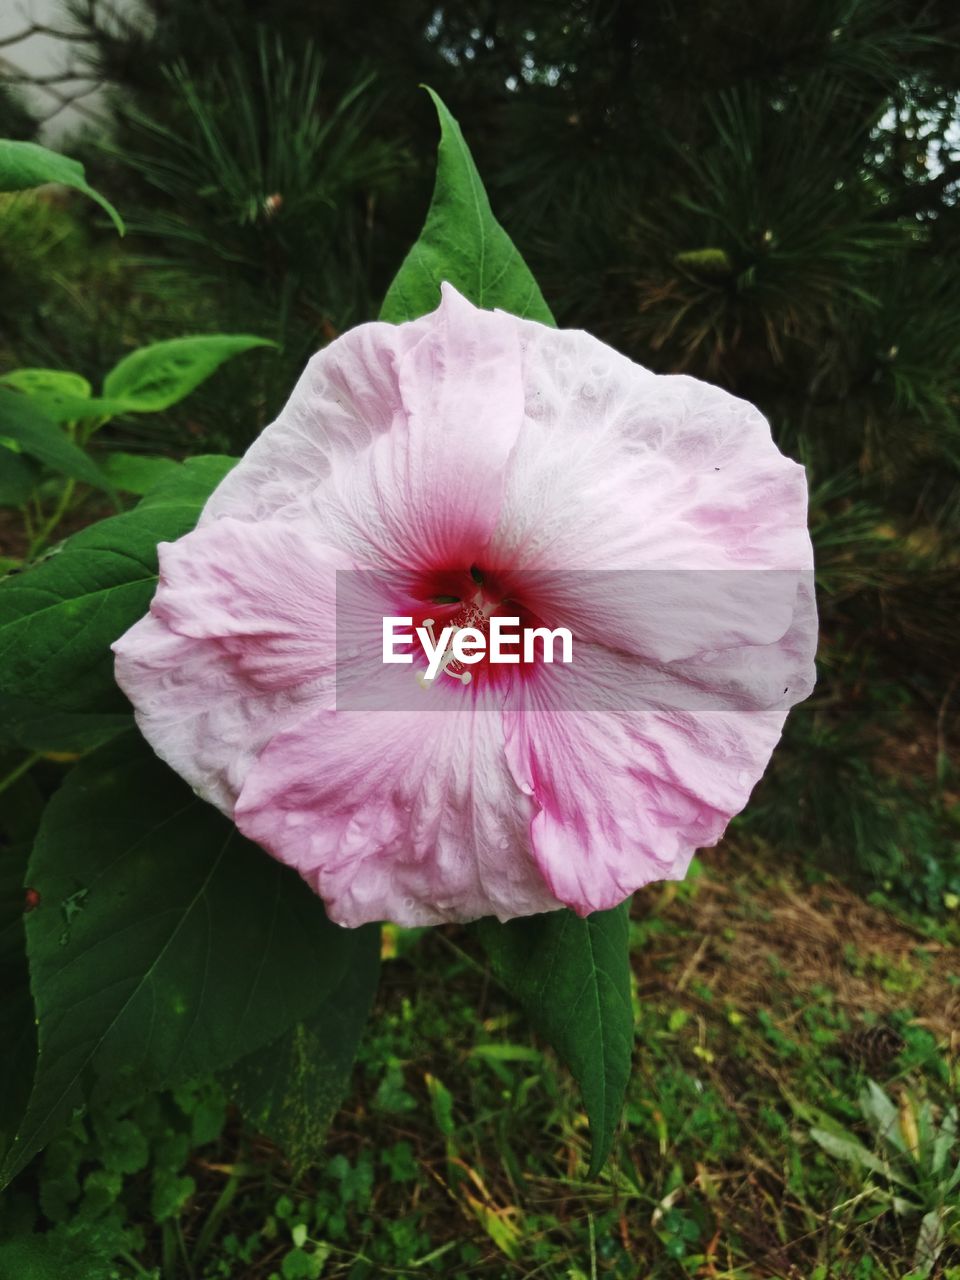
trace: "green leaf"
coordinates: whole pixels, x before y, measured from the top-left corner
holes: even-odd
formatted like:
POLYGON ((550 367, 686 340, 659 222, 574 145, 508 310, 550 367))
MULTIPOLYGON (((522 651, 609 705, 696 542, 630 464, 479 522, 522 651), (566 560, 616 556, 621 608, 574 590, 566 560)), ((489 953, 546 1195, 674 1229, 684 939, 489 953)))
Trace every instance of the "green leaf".
POLYGON ((72 372, 54 369, 28 367, 13 370, 0 377, 0 384, 23 392, 32 398, 44 400, 52 405, 62 398, 66 398, 70 401, 89 399, 92 394, 91 384, 80 375, 72 372))
POLYGON ((811 1128, 810 1136, 822 1149, 832 1156, 881 1175, 890 1181, 909 1187, 907 1180, 893 1169, 889 1162, 865 1147, 853 1137, 839 1128, 836 1132, 818 1128, 811 1128))
POLYGON ((103 460, 102 469, 115 488, 122 492, 145 495, 161 481, 173 476, 179 472, 181 464, 170 458, 121 452, 111 452, 103 460))
POLYGON ((109 1248, 110 1243, 116 1243, 118 1250, 125 1241, 101 1241, 96 1229, 86 1224, 78 1231, 72 1223, 59 1225, 52 1230, 15 1236, 0 1243, 0 1276, 24 1280, 62 1280, 69 1276, 82 1276, 84 1280, 112 1280, 118 1273, 114 1259, 116 1250, 109 1248))
POLYGON ((92 388, 89 382, 79 374, 61 370, 41 368, 21 368, 0 377, 0 385, 20 391, 29 397, 51 422, 59 424, 82 422, 94 419, 107 419, 127 411, 122 401, 110 401, 92 397, 92 388))
POLYGON ((34 404, 51 422, 61 425, 85 423, 96 420, 102 425, 111 419, 126 413, 131 412, 123 401, 98 398, 81 398, 62 393, 54 396, 40 394, 30 397, 34 404))
POLYGON ((177 506, 190 501, 200 509, 215 488, 236 464, 237 459, 223 455, 200 455, 186 460, 178 466, 176 472, 169 471, 149 489, 136 509, 140 511, 163 506, 177 506))
POLYGON ((913 1264, 917 1269, 918 1277, 929 1276, 947 1243, 947 1224, 951 1215, 948 1206, 940 1205, 925 1214, 921 1221, 914 1252, 913 1264))
POLYGON ((45 753, 81 754, 99 746, 131 728, 133 722, 130 713, 98 714, 73 713, 56 711, 22 698, 0 694, 0 748, 17 747, 31 751, 45 753))
POLYGON ((518 999, 536 1029, 550 1043, 578 1081, 591 1128, 592 1148, 589 1176, 596 1176, 609 1155, 622 1107, 630 1070, 633 1035, 628 936, 628 903, 612 910, 594 913, 583 920, 567 909, 501 924, 489 918, 476 926, 499 982, 518 999))
POLYGON ((907 1147, 900 1130, 898 1109, 881 1087, 873 1079, 868 1079, 860 1094, 859 1100, 862 1113, 877 1135, 886 1140, 899 1152, 906 1153, 907 1147))
POLYGON ((180 338, 156 343, 138 349, 119 362, 103 381, 103 395, 107 400, 121 402, 128 412, 155 412, 163 410, 180 401, 229 359, 253 348, 276 345, 266 339, 245 335, 224 335, 218 334, 180 338))
POLYGON ((104 379, 104 396, 93 398, 91 385, 79 375, 57 370, 28 368, 16 370, 0 378, 0 385, 23 391, 52 422, 62 424, 100 419, 104 421, 121 414, 157 412, 176 404, 232 357, 254 348, 276 345, 265 339, 244 335, 202 335, 155 343, 136 350, 122 360, 104 379))
POLYGON ((434 194, 423 229, 387 292, 379 318, 398 324, 435 310, 440 300, 440 284, 447 280, 478 307, 500 309, 550 325, 555 322, 535 280, 509 236, 494 217, 483 184, 457 122, 436 93, 428 88, 439 117, 441 129, 434 194))
POLYGON ((177 476, 162 482, 135 510, 99 522, 68 539, 62 549, 31 569, 0 581, 0 692, 59 711, 110 713, 126 710, 127 705, 114 680, 110 645, 146 611, 157 582, 157 542, 176 539, 192 528, 210 491, 233 464, 232 458, 199 458, 184 464, 177 476))
POLYGON ((22 451, 55 471, 101 489, 109 489, 109 483, 103 474, 86 453, 70 440, 30 397, 20 392, 0 386, 0 437, 15 441, 22 451))
POLYGON ((86 758, 72 772, 46 809, 29 863, 27 880, 40 893, 40 903, 27 918, 27 948, 39 1036, 38 1068, 30 1102, 1 1174, 5 1183, 68 1122, 75 1109, 114 1095, 132 1095, 221 1069, 275 1039, 300 1020, 311 1017, 342 980, 355 955, 356 935, 327 921, 322 904, 298 876, 239 835, 232 823, 196 796, 135 734, 126 735, 86 758))
POLYGON ((120 235, 124 235, 124 224, 118 212, 109 202, 86 182, 84 166, 79 162, 31 142, 0 139, 0 191, 19 191, 49 183, 58 183, 80 191, 101 206, 110 217, 120 235))
POLYGON ((224 1081, 250 1126, 277 1142, 297 1176, 320 1157, 325 1133, 349 1085, 355 1055, 377 987, 380 965, 380 926, 367 926, 346 932, 352 944, 352 955, 339 982, 307 1020, 297 1023, 277 1041, 239 1061, 225 1073, 224 1081))

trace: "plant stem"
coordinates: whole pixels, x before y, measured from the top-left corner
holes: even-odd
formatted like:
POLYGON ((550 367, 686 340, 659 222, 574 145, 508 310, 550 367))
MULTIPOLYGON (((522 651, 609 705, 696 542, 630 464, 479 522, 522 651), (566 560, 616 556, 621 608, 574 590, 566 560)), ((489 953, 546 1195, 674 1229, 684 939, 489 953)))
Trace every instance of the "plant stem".
POLYGON ((0 794, 6 791, 38 761, 42 758, 42 753, 38 752, 34 752, 29 755, 4 777, 0 781, 0 794))
POLYGON ((76 481, 71 478, 65 484, 56 507, 50 517, 42 526, 32 541, 30 546, 29 557, 34 557, 43 547, 51 534, 66 513, 73 496, 76 486, 76 481))

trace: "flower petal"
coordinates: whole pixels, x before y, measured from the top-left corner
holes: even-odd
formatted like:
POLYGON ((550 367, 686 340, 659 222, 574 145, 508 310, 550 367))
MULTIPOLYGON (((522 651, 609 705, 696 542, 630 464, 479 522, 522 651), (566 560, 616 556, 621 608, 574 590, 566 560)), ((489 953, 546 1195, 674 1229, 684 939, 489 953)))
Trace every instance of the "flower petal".
MULTIPOLYGON (((548 891, 529 854, 529 826, 533 802, 515 786, 504 757, 501 715, 492 702, 479 708, 457 688, 438 710, 421 712, 320 712, 272 739, 249 774, 237 805, 236 820, 242 832, 298 871, 325 901, 332 919, 350 927, 381 919, 407 926, 469 920, 492 914, 506 919, 556 908, 559 904, 548 891)), ((439 687, 424 696, 444 697, 439 687)))
POLYGON ((413 324, 398 326, 373 321, 350 330, 312 357, 276 421, 268 425, 210 497, 200 518, 203 525, 227 515, 250 522, 269 518, 287 506, 305 504, 330 475, 384 434, 404 415, 396 367, 431 325, 429 316, 413 324))
POLYGON ((344 549, 368 567, 390 566, 399 573, 466 561, 465 568, 488 541, 499 514, 506 466, 524 419, 518 329, 513 317, 477 309, 446 283, 438 310, 409 325, 368 324, 351 331, 313 358, 278 420, 268 427, 212 495, 200 520, 203 525, 227 515, 259 522, 286 508, 295 516, 307 507, 319 524, 319 538, 344 549))
POLYGON ((507 757, 517 785, 532 792, 539 810, 530 829, 534 856, 555 897, 582 914, 614 906, 639 887, 654 880, 682 878, 696 849, 717 842, 731 817, 741 810, 767 765, 790 706, 808 694, 813 682, 812 657, 817 633, 812 598, 802 586, 794 622, 786 636, 765 655, 760 675, 748 680, 743 671, 750 659, 736 657, 731 676, 751 686, 744 695, 691 663, 669 677, 653 671, 645 707, 639 695, 634 660, 595 645, 578 648, 572 665, 545 670, 512 693, 505 711, 507 757), (763 688, 775 699, 764 707, 756 704, 763 688), (625 679, 635 681, 632 699, 625 703, 625 679))
POLYGON ((136 708, 138 724, 158 754, 201 794, 229 814, 242 782, 258 751, 276 733, 317 705, 333 702, 336 647, 336 573, 350 562, 317 541, 308 523, 277 520, 253 523, 224 518, 160 548, 160 581, 149 613, 114 644, 117 681, 136 708))
POLYGON ((329 541, 348 549, 357 561, 374 567, 388 566, 399 574, 461 564, 466 570, 489 540, 499 514, 506 468, 522 423, 523 397, 516 327, 511 317, 479 310, 445 284, 442 302, 417 343, 398 361, 397 376, 403 409, 388 434, 378 437, 351 469, 336 473, 317 498, 314 509, 329 541))
MULTIPOLYGON (((762 414, 745 402, 688 376, 654 376, 583 333, 554 331, 519 320, 526 396, 524 426, 509 466, 500 521, 492 539, 493 561, 545 576, 539 595, 562 606, 562 622, 586 637, 665 662, 733 644, 769 644, 789 626, 796 583, 790 575, 812 567, 812 550, 806 530, 806 485, 804 469, 778 452, 762 414), (628 573, 618 587, 603 578, 628 573)), ((536 611, 549 617, 545 602, 536 611)))

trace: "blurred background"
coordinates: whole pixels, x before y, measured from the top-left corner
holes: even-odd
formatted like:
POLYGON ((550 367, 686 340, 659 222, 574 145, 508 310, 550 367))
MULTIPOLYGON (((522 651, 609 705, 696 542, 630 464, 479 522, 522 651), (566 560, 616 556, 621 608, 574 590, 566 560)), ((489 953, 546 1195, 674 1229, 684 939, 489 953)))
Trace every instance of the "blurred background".
POLYGON ((136 1124, 180 1145, 129 1170, 112 1162, 110 1125, 88 1125, 40 1176, 48 1222, 75 1232, 88 1220, 121 1233, 106 1249, 119 1276, 592 1276, 960 1277, 955 1198, 926 1166, 918 1198, 863 1195, 863 1164, 810 1144, 817 1107, 854 1126, 870 1152, 884 1146, 856 1099, 867 1077, 883 1081, 902 1117, 925 1099, 944 1117, 957 1085, 960 806, 956 768, 960 590, 960 13, 950 0, 654 0, 372 1, 320 0, 6 0, 0 24, 0 136, 41 140, 79 158, 129 223, 121 242, 95 205, 45 191, 0 197, 0 372, 25 365, 74 370, 93 382, 139 344, 188 333, 249 331, 279 344, 230 363, 173 412, 110 424, 104 445, 131 454, 241 452, 279 409, 309 355, 351 325, 376 316, 385 288, 420 228, 432 188, 438 124, 421 82, 435 87, 459 120, 499 217, 529 262, 561 326, 584 327, 649 368, 704 377, 761 406, 782 449, 807 465, 823 625, 818 690, 792 714, 785 741, 746 813, 687 885, 639 895, 634 921, 640 1054, 620 1163, 597 1187, 577 1183, 571 1151, 584 1141, 575 1098, 548 1053, 530 1047, 509 1008, 477 983, 476 958, 440 930, 414 958, 400 935, 353 1096, 331 1133, 331 1166, 300 1180, 199 1092, 136 1124), (931 1204, 940 1206, 938 1248, 917 1252, 931 1204), (84 1186, 90 1170, 102 1172, 99 1218, 84 1186))

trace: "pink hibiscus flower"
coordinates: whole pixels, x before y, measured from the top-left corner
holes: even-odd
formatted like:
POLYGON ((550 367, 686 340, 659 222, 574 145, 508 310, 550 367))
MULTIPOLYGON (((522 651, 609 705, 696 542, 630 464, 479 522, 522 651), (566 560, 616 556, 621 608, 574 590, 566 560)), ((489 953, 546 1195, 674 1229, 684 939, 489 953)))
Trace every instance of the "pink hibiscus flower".
POLYGON ((614 906, 647 881, 683 877, 694 850, 716 842, 767 766, 790 706, 812 689, 816 626, 804 470, 777 451, 764 418, 751 405, 687 376, 654 376, 590 336, 477 309, 447 285, 438 311, 408 325, 366 324, 344 335, 312 359, 284 410, 211 496, 194 532, 160 547, 160 582, 148 614, 115 644, 117 679, 135 706, 139 726, 160 756, 274 856, 298 870, 342 925, 387 919, 405 925, 515 917, 567 906, 582 914, 614 906), (576 642, 571 663, 463 666, 448 655, 436 680, 423 680, 425 662, 385 667, 380 659, 384 615, 485 632, 498 614, 570 629, 576 642))

